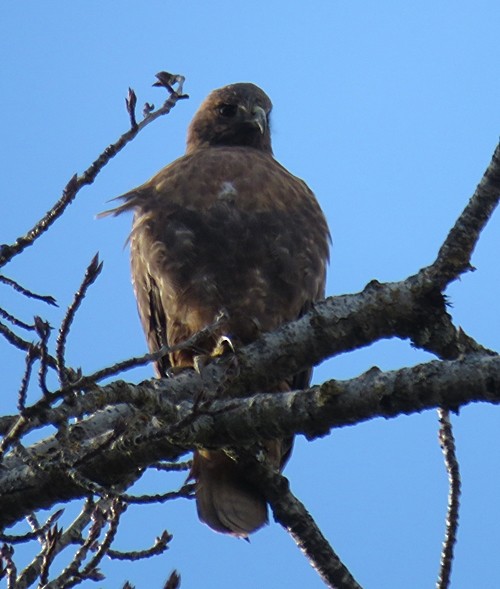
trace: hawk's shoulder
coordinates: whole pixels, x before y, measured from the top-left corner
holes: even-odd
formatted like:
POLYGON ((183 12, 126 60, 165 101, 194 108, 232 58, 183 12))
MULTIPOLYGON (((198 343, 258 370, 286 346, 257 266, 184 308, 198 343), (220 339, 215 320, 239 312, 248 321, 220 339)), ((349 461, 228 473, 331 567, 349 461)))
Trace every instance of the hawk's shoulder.
POLYGON ((236 202, 241 209, 258 211, 311 208, 320 211, 313 193, 304 181, 292 174, 269 153, 246 147, 231 146, 201 149, 181 157, 164 168, 144 184, 118 197, 123 203, 108 213, 117 214, 134 209, 144 212, 155 208, 184 207, 206 209, 217 202, 236 202))

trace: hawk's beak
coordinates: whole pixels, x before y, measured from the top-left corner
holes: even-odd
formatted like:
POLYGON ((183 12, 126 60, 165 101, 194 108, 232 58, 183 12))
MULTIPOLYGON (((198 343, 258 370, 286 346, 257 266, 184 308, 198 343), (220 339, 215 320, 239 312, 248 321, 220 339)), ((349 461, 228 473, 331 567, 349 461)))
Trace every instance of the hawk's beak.
POLYGON ((262 135, 267 130, 267 116, 265 110, 259 106, 255 106, 252 110, 251 117, 249 121, 250 122, 258 127, 262 135))
POLYGON ((239 105, 241 120, 244 124, 256 126, 263 135, 267 128, 267 116, 265 111, 262 107, 258 106, 251 107, 251 109, 246 107, 247 106, 239 105))

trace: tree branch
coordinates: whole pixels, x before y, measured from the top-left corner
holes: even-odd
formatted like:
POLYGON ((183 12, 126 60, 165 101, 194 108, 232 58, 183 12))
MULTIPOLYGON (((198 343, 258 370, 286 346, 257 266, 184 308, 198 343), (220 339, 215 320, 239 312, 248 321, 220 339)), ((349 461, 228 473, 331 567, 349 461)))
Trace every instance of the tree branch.
POLYGON ((185 79, 181 76, 177 76, 175 81, 179 84, 177 92, 170 88, 168 98, 158 110, 150 113, 138 124, 134 125, 115 142, 107 147, 89 167, 79 177, 76 173, 69 181, 65 187, 61 197, 36 225, 24 235, 19 237, 12 245, 4 244, 0 246, 0 267, 4 266, 15 256, 34 243, 64 212, 73 201, 82 187, 92 184, 97 176, 104 166, 131 141, 135 138, 140 131, 159 117, 169 113, 179 100, 188 97, 182 93, 182 85, 185 79))
POLYGON ((446 520, 446 529, 441 556, 440 569, 436 589, 448 589, 451 581, 451 572, 454 555, 454 549, 457 539, 457 534, 460 502, 461 484, 460 469, 456 454, 455 444, 450 417, 449 411, 442 409, 438 409, 440 427, 439 432, 439 439, 445 460, 449 481, 448 509, 446 520))
POLYGON ((276 521, 282 525, 288 532, 327 586, 333 589, 362 589, 356 581, 330 545, 313 519, 303 504, 292 494, 288 480, 279 473, 274 471, 267 465, 259 462, 254 458, 248 455, 238 459, 243 463, 245 475, 255 483, 270 504, 276 521))
POLYGON ((442 290, 452 281, 456 279, 463 273, 474 268, 470 264, 471 257, 481 233, 498 204, 500 196, 500 142, 494 151, 492 159, 468 204, 449 233, 439 252, 436 260, 426 271, 429 280, 442 290))
MULTIPOLYGON (((172 385, 177 379, 146 382, 136 385, 113 383, 99 390, 110 404, 107 408, 70 427, 69 436, 74 443, 67 458, 87 478, 104 485, 121 482, 141 468, 162 459, 175 460, 189 449, 201 446, 210 448, 245 445, 259 440, 286 437, 300 432, 310 440, 326 434, 333 428, 351 425, 376 417, 393 417, 439 407, 448 407, 455 410, 472 401, 500 402, 500 357, 475 354, 456 361, 438 361, 386 373, 373 369, 360 377, 347 381, 331 381, 306 391, 255 395, 250 398, 208 401, 197 405, 185 399, 192 394, 192 383, 198 381, 198 390, 202 389, 201 377, 195 373, 177 377, 185 383, 176 396, 172 385), (124 431, 109 447, 105 441, 117 429, 124 431)), ((9 525, 36 509, 85 495, 86 491, 72 479, 58 457, 59 444, 55 436, 28 447, 33 462, 41 466, 35 471, 14 454, 6 456, 0 476, 0 525, 9 525)))

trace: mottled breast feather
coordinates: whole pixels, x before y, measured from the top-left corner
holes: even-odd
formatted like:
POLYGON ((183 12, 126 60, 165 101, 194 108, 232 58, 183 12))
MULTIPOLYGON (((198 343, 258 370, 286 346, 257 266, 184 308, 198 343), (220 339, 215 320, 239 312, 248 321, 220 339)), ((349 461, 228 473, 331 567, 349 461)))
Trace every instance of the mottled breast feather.
MULTIPOLYGON (((134 208, 136 212, 131 237, 134 285, 139 300, 151 289, 151 278, 155 280, 166 321, 163 325, 162 342, 175 344, 214 321, 223 308, 229 317, 229 335, 246 342, 255 337, 253 326, 268 331, 287 321, 297 318, 306 303, 324 297, 325 269, 328 258, 328 233, 326 222, 313 194, 302 181, 292 175, 268 154, 246 148, 213 148, 180 158, 141 187, 124 196, 125 204, 119 209, 134 208)), ((140 304, 139 308, 145 330, 154 340, 154 347, 160 344, 157 324, 152 331, 150 309, 140 304)))

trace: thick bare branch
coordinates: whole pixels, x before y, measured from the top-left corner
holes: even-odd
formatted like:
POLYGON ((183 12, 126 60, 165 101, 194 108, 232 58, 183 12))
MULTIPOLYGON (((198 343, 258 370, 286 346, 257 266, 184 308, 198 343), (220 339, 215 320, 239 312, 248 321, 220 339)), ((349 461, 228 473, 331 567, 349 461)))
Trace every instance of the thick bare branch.
MULTIPOLYGON (((109 407, 70 427, 70 436, 76 443, 70 458, 85 477, 105 486, 125 479, 139 469, 159 460, 175 460, 189 449, 200 446, 212 448, 252 443, 259 440, 284 437, 300 432, 310 439, 324 435, 334 428, 353 424, 376 417, 394 417, 402 413, 409 414, 437 407, 457 408, 472 401, 500 402, 500 357, 476 354, 457 361, 438 361, 386 373, 373 369, 360 377, 345 382, 331 381, 307 391, 276 394, 262 394, 243 399, 215 400, 195 405, 185 399, 192 394, 192 385, 197 382, 200 391, 205 383, 195 372, 177 377, 185 383, 176 397, 172 385, 177 379, 146 382, 136 385, 113 383, 98 392, 108 397, 109 407), (110 446, 97 453, 96 448, 103 448, 103 439, 125 423, 124 433, 110 446)), ((35 509, 84 495, 86 491, 79 487, 57 460, 58 439, 54 437, 34 445, 29 450, 34 460, 44 465, 43 469, 30 470, 18 456, 10 455, 4 459, 4 469, 0 474, 0 525, 9 525, 35 509)))

